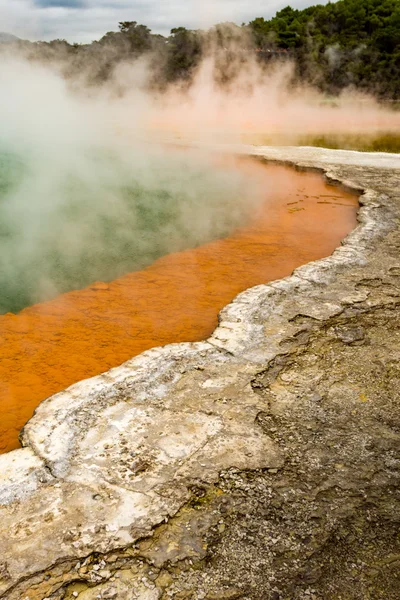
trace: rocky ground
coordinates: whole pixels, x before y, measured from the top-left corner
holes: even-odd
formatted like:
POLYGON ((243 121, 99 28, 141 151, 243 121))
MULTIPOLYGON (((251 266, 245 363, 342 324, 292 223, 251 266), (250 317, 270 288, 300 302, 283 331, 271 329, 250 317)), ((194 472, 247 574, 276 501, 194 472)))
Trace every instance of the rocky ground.
POLYGON ((400 156, 308 149, 243 149, 273 160, 285 160, 302 167, 322 169, 332 179, 363 192, 358 227, 329 258, 298 268, 291 277, 246 291, 221 312, 219 327, 205 343, 174 345, 150 351, 105 374, 76 385, 42 403, 22 433, 24 448, 0 457, 0 597, 9 600, 71 599, 164 600, 170 598, 200 600, 394 600, 400 598, 400 418, 399 409, 400 371, 400 156))

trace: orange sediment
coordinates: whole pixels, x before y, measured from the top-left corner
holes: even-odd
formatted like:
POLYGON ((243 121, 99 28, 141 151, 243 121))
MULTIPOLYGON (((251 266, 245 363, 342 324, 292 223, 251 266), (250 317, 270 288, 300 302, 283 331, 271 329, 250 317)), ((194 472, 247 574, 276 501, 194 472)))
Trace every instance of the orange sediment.
POLYGON ((217 324, 217 314, 237 293, 249 287, 286 276, 297 266, 330 254, 344 236, 355 227, 358 204, 356 196, 326 184, 320 175, 313 173, 300 173, 283 166, 266 166, 254 161, 250 167, 265 179, 266 190, 273 180, 272 195, 266 191, 266 200, 250 223, 227 238, 193 249, 165 256, 144 270, 128 274, 108 284, 96 283, 82 290, 66 293, 50 301, 27 308, 19 313, 0 316, 0 451, 4 452, 18 447, 18 433, 37 405, 44 399, 77 381, 103 372, 152 347, 174 342, 203 340, 209 336, 217 324))

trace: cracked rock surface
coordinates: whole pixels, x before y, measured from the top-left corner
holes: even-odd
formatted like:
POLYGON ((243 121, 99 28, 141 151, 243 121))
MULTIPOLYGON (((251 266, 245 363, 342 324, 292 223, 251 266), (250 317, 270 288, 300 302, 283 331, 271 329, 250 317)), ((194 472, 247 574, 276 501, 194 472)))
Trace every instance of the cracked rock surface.
POLYGON ((165 600, 169 598, 220 600, 398 600, 400 585, 400 421, 399 410, 400 370, 400 156, 302 148, 244 148, 239 151, 324 171, 329 179, 360 191, 359 225, 330 257, 296 269, 291 277, 245 291, 221 312, 219 327, 206 342, 155 348, 102 375, 77 384, 43 402, 22 432, 23 449, 0 456, 0 597, 9 600, 72 599, 165 600))

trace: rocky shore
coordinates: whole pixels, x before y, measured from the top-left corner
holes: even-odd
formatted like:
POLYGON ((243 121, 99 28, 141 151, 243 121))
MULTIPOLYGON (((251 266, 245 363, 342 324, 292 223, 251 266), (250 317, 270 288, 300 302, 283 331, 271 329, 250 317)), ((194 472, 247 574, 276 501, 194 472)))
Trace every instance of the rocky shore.
POLYGON ((23 449, 0 456, 0 597, 9 600, 92 599, 143 600, 191 599, 224 600, 396 600, 400 593, 400 411, 400 156, 304 148, 238 148, 240 152, 323 171, 330 180, 360 192, 359 225, 330 257, 298 268, 291 277, 245 291, 221 312, 219 326, 208 341, 153 349, 104 374, 75 385, 43 402, 22 432, 23 449))

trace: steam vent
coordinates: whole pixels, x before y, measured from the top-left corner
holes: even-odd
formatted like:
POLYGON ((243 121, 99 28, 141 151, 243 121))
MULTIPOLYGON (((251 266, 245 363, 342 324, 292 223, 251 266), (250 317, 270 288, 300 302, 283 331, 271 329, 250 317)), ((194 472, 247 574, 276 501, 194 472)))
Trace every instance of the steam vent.
POLYGON ((172 344, 149 349, 115 368, 75 384, 42 402, 21 432, 22 448, 0 455, 0 598, 8 600, 115 600, 398 600, 400 587, 400 416, 399 406, 400 374, 400 155, 310 148, 239 146, 235 151, 325 174, 326 180, 359 197, 358 223, 330 256, 296 268, 292 275, 244 290, 220 312, 218 326, 205 341, 172 344))

